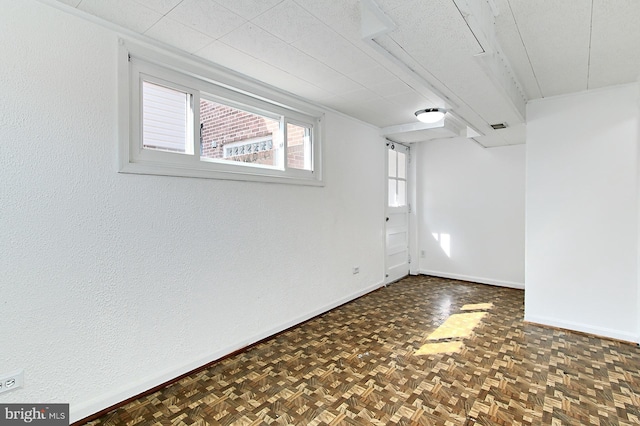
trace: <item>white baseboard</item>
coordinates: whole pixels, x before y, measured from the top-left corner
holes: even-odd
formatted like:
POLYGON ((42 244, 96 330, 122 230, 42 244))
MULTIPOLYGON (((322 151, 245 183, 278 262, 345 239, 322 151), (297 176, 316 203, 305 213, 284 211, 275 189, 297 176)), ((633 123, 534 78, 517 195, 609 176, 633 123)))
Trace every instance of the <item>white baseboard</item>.
POLYGON ((634 343, 640 343, 640 336, 627 332, 616 330, 565 320, 531 315, 527 315, 525 311, 524 321, 531 323, 574 331, 580 332, 602 337, 634 343))
POLYGON ((479 283, 511 288, 518 289, 525 289, 524 283, 500 280, 482 277, 457 274, 439 271, 421 269, 419 272, 421 274, 428 275, 445 278, 455 279, 459 280, 479 283))
POLYGON ((384 286, 383 281, 349 295, 299 317, 281 324, 266 331, 240 341, 231 346, 203 356, 176 368, 167 369, 153 376, 140 381, 135 384, 128 384, 110 393, 79 404, 71 404, 70 409, 70 422, 72 423, 90 416, 103 410, 169 381, 230 354, 308 320, 384 286))

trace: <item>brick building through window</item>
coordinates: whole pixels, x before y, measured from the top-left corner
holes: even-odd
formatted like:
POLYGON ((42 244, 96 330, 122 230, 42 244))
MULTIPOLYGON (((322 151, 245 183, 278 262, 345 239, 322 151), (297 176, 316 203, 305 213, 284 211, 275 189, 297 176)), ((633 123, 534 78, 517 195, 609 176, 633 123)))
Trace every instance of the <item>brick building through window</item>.
MULTIPOLYGON (((201 145, 201 158, 205 158, 249 163, 272 166, 280 166, 280 157, 279 153, 282 148, 282 134, 280 120, 274 119, 245 111, 205 99, 200 99, 201 145)), ((287 167, 297 169, 308 169, 310 152, 305 152, 305 138, 308 146, 309 129, 295 124, 287 123, 287 167)))

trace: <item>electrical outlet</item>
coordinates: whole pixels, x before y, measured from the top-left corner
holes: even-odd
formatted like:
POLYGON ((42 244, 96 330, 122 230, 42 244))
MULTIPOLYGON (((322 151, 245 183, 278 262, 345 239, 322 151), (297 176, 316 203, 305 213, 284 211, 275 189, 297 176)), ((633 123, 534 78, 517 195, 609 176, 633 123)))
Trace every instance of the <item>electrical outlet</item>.
POLYGON ((8 392, 19 388, 23 387, 24 379, 24 370, 17 370, 10 374, 0 375, 0 393, 8 392))
POLYGON ((359 274, 359 266, 354 266, 356 267, 353 267, 352 273, 355 275, 355 274, 359 274))
POLYGON ((426 252, 425 254, 425 250, 421 250, 420 252, 420 256, 421 258, 425 258, 426 252))

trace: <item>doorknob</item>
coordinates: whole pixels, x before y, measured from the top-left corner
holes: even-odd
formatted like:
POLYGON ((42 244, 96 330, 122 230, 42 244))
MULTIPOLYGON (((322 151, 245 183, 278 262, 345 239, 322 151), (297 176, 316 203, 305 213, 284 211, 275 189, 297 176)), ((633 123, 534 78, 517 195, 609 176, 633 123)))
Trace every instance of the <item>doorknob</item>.
POLYGON ((386 217, 386 222, 390 221, 389 220, 389 217, 386 217))

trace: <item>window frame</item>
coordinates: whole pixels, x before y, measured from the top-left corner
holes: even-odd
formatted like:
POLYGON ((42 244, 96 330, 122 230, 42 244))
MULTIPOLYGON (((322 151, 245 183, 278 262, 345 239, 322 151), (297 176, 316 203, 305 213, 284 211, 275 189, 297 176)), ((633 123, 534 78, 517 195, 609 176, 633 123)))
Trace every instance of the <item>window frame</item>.
POLYGON ((184 57, 176 52, 167 52, 158 48, 138 45, 120 40, 118 77, 119 81, 119 173, 125 173, 282 183, 318 186, 323 186, 322 144, 324 113, 310 104, 261 83, 217 67, 203 60, 184 57), (223 159, 217 160, 200 157, 201 150, 200 129, 200 98, 280 121, 281 137, 273 141, 274 146, 280 144, 282 152, 282 165, 269 166, 240 163, 223 159), (143 148, 142 131, 142 80, 187 93, 190 99, 191 109, 189 126, 192 138, 187 141, 193 148, 193 153, 174 152, 143 148), (287 167, 287 123, 311 128, 311 171, 287 167))

